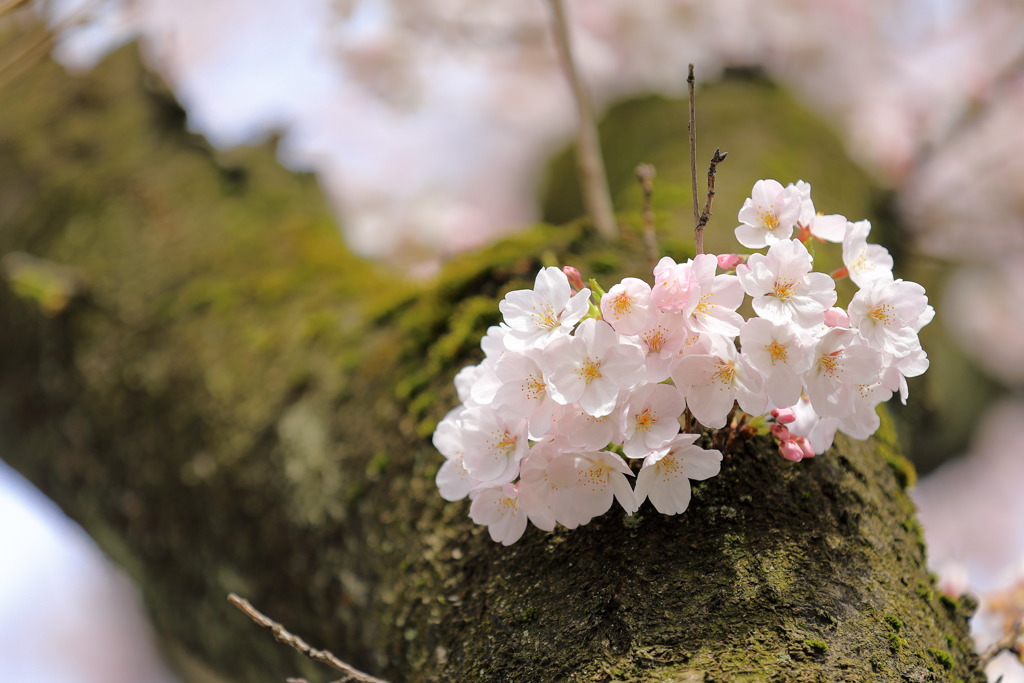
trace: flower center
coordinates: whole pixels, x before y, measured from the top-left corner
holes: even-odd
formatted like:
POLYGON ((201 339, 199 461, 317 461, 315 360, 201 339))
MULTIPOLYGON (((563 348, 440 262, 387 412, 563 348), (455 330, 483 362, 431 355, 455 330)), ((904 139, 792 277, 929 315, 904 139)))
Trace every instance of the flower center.
POLYGON ((818 360, 819 373, 827 375, 831 378, 837 378, 840 370, 839 361, 839 357, 841 350, 821 356, 818 360))
POLYGON ((657 466, 662 477, 663 481, 670 482, 676 475, 680 468, 680 464, 675 456, 670 453, 657 462, 657 466))
POLYGON ((712 376, 712 380, 723 385, 720 390, 727 386, 731 386, 734 382, 736 373, 735 364, 732 362, 720 362, 716 368, 712 376))
POLYGON ((595 361, 589 356, 584 359, 577 372, 578 376, 588 385, 594 380, 603 377, 600 371, 601 365, 601 361, 595 361))
POLYGON ((617 317, 628 315, 632 310, 632 301, 627 292, 621 292, 612 299, 611 306, 612 310, 617 317))
POLYGON ((894 317, 892 314, 894 307, 889 304, 882 303, 873 307, 868 311, 867 316, 876 322, 885 325, 890 324, 894 321, 894 317))
POLYGON ((783 344, 779 344, 775 339, 769 344, 765 346, 765 347, 771 359, 773 366, 779 362, 787 363, 788 355, 788 347, 783 344))
POLYGON ((659 327, 642 335, 642 341, 647 345, 649 352, 656 353, 661 351, 666 341, 666 337, 663 328, 659 327))
POLYGON ((761 222, 763 228, 769 230, 773 230, 779 227, 779 221, 777 216, 774 212, 759 205, 757 211, 758 220, 761 222))
POLYGON ((497 442, 494 442, 493 450, 501 453, 507 456, 512 454, 516 447, 518 438, 505 430, 500 436, 497 442))
POLYGON ((539 400, 546 394, 546 384, 541 376, 535 374, 531 374, 522 382, 522 390, 528 400, 539 400))
POLYGON ((711 293, 707 293, 702 295, 699 302, 695 308, 692 315, 695 317, 703 317, 708 315, 710 310, 717 305, 710 302, 711 297, 711 293))
POLYGON ((545 303, 541 303, 534 306, 534 312, 531 317, 535 325, 550 330, 557 328, 561 325, 556 310, 549 304, 545 303))
POLYGON ((775 281, 773 295, 781 301, 789 301, 793 298, 796 281, 789 278, 780 278, 775 281))
POLYGON ((652 426, 658 422, 657 413, 656 411, 650 408, 646 408, 635 416, 636 429, 640 431, 649 432, 652 426))

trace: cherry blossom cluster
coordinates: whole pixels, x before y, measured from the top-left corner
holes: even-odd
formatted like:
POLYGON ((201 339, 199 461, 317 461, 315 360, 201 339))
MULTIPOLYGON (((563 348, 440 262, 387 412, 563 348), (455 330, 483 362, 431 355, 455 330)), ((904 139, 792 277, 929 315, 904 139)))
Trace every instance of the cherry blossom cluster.
POLYGON ((681 264, 666 256, 653 269, 653 284, 628 276, 604 293, 593 279, 588 289, 575 269, 546 267, 537 274, 533 289, 510 291, 499 304, 504 323, 491 327, 482 340, 483 362, 463 369, 454 380, 461 403, 439 423, 432 441, 446 459, 435 478, 442 497, 452 501, 470 497, 470 518, 487 526, 493 539, 507 545, 522 537, 528 520, 541 529, 574 528, 609 510, 615 501, 632 514, 648 499, 661 514, 681 514, 690 503, 690 480, 702 480, 718 474, 722 453, 696 445, 699 435, 682 433, 684 410, 705 428, 722 429, 738 410, 760 421, 776 440, 782 457, 795 462, 825 452, 838 429, 856 438, 867 438, 880 426, 876 406, 898 392, 905 403, 908 378, 921 374, 929 365, 917 333, 935 315, 920 284, 893 278, 891 257, 883 247, 867 242, 870 224, 815 212, 807 182, 784 187, 774 180, 760 180, 740 211, 736 237, 752 254, 699 255, 681 264), (844 267, 831 275, 812 271, 813 259, 806 245, 813 241, 841 243, 844 267), (845 309, 837 307, 836 277, 849 277, 858 289, 845 309), (747 300, 753 315, 746 319, 738 310, 747 300))

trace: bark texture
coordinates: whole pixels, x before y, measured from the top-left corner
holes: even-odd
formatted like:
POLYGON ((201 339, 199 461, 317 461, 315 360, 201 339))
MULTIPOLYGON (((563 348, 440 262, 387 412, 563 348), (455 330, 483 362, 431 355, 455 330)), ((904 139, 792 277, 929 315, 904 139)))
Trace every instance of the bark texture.
POLYGON ((646 260, 639 231, 612 246, 595 241, 583 227, 541 228, 450 265, 435 282, 419 286, 352 258, 342 246, 314 181, 279 170, 267 148, 218 155, 184 131, 182 113, 126 48, 89 75, 72 76, 44 63, 0 96, 0 253, 27 252, 46 261, 6 259, 9 284, 0 293, 0 454, 62 506, 138 581, 162 636, 179 658, 233 681, 279 681, 291 674, 324 681, 329 675, 277 644, 224 601, 235 591, 315 645, 329 648, 354 665, 395 681, 733 681, 982 680, 966 629, 970 605, 938 596, 925 569, 923 541, 904 487, 913 475, 888 432, 867 444, 840 440, 831 453, 800 465, 784 462, 761 440, 745 442, 726 455, 720 476, 696 485, 690 509, 680 517, 661 516, 647 505, 631 518, 614 512, 576 531, 545 534, 533 529, 511 549, 496 545, 466 519, 467 506, 442 502, 432 481, 441 459, 428 442, 434 423, 456 402, 451 378, 476 356, 479 337, 497 318, 496 300, 507 290, 528 285, 540 263, 562 258, 607 280, 640 269, 646 260))

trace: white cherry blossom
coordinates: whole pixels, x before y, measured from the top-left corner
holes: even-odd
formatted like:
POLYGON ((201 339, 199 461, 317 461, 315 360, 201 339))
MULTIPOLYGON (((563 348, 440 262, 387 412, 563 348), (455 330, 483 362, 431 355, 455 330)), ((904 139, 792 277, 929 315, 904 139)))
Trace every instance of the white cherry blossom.
POLYGON ((753 415, 760 415, 765 411, 767 400, 761 375, 753 368, 745 355, 737 352, 732 342, 715 344, 711 353, 690 355, 681 359, 671 374, 673 381, 685 394, 688 408, 699 422, 708 428, 720 428, 725 426, 727 417, 735 402, 739 403, 741 409, 753 415))
POLYGON ((533 290, 517 290, 509 292, 499 304, 499 308, 509 329, 504 338, 504 345, 511 351, 522 351, 528 348, 542 347, 554 339, 569 335, 574 325, 587 313, 589 306, 590 290, 585 289, 573 294, 567 277, 561 269, 554 267, 547 267, 538 272, 533 290))
POLYGON ((620 456, 607 451, 579 453, 575 458, 576 484, 573 490, 573 502, 575 510, 587 520, 605 513, 610 509, 613 499, 618 501, 628 515, 636 512, 639 507, 634 491, 625 477, 633 474, 620 456))
POLYGON ((626 401, 623 432, 625 439, 623 443, 623 451, 628 458, 642 458, 671 440, 679 431, 680 426, 678 421, 686 406, 686 401, 682 393, 674 386, 663 384, 646 384, 632 391, 626 401))
POLYGON ((600 309, 603 317, 620 335, 634 335, 647 328, 656 321, 658 310, 653 302, 651 286, 639 279, 627 277, 610 289, 601 299, 600 309))
POLYGON ((693 444, 699 435, 681 434, 662 448, 652 453, 645 458, 643 467, 638 475, 634 493, 640 504, 647 498, 661 514, 675 515, 684 512, 688 506, 691 496, 690 480, 703 480, 719 474, 722 455, 719 450, 706 450, 693 444))
POLYGON ((826 215, 818 214, 810 197, 811 187, 809 183, 799 179, 793 186, 798 191, 801 202, 800 214, 798 220, 798 227, 809 232, 813 236, 824 241, 839 243, 843 242, 848 222, 843 215, 826 215))
POLYGON ((897 357, 905 356, 920 346, 917 333, 920 328, 917 323, 924 318, 930 319, 932 314, 924 288, 919 284, 902 280, 883 280, 871 281, 856 293, 848 307, 851 324, 875 348, 897 357))
POLYGON ((810 328, 823 323, 825 310, 829 309, 836 301, 835 282, 828 274, 811 272, 812 260, 807 248, 798 240, 783 240, 773 244, 765 255, 754 253, 745 264, 737 266, 736 273, 743 288, 752 298, 752 307, 759 316, 778 324, 794 323, 802 327, 810 328))
POLYGON ((564 405, 576 402, 589 414, 598 417, 611 413, 615 409, 618 393, 634 386, 642 379, 643 353, 637 346, 622 344, 609 323, 589 318, 580 324, 574 336, 557 339, 544 350, 545 375, 548 379, 548 390, 555 401, 564 405))
POLYGON ((557 418, 555 427, 558 435, 562 437, 574 448, 584 451, 596 451, 605 449, 610 443, 622 443, 621 415, 621 403, 616 402, 620 409, 607 415, 596 417, 590 414, 577 404, 570 404, 564 407, 557 418))
POLYGON ((738 219, 742 224, 735 229, 736 239, 745 247, 755 249, 762 248, 776 241, 789 238, 800 216, 801 206, 800 192, 794 187, 783 188, 776 180, 757 180, 752 190, 751 197, 746 199, 738 215, 738 219))
POLYGON ((690 334, 686 323, 687 317, 682 312, 670 313, 659 311, 653 323, 629 339, 638 345, 645 354, 644 364, 645 370, 644 381, 651 383, 659 383, 669 378, 671 363, 682 350, 690 334))
POLYGON ((464 465, 472 477, 483 482, 498 484, 513 481, 518 473, 518 466, 528 449, 527 426, 525 420, 508 418, 486 406, 467 407, 461 417, 463 435, 464 465))
POLYGON ((508 352, 495 364, 494 373, 500 384, 492 402, 494 408, 513 418, 527 419, 531 437, 540 438, 551 428, 554 410, 557 404, 553 401, 547 389, 547 382, 538 361, 537 352, 531 350, 523 353, 508 352))
POLYGON ((520 507, 518 492, 513 483, 500 486, 489 487, 477 491, 470 507, 470 517, 475 523, 487 526, 491 538, 495 541, 507 546, 518 540, 524 534, 527 524, 527 513, 520 507))
POLYGON ((695 257, 692 263, 693 274, 697 285, 698 299, 689 316, 687 324, 691 332, 703 332, 713 336, 718 335, 729 337, 735 337, 743 323, 743 317, 735 311, 743 302, 744 294, 742 286, 735 275, 715 275, 718 265, 716 255, 703 254, 695 257))
POLYGON ((880 380, 882 367, 880 355, 864 343, 853 329, 833 328, 819 340, 814 350, 812 367, 804 376, 807 394, 815 411, 823 417, 841 418, 852 412, 854 395, 859 385, 871 385, 880 380))
POLYGON ((881 279, 892 280, 893 260, 887 249, 879 245, 866 243, 871 226, 869 221, 864 220, 848 224, 846 233, 843 240, 842 255, 843 262, 850 278, 858 287, 864 287, 872 281, 881 279))
POLYGON ((479 482, 472 478, 463 463, 464 452, 463 435, 460 417, 465 408, 460 406, 448 413, 437 426, 432 439, 435 448, 446 458, 434 479, 441 495, 445 500, 454 501, 464 499, 479 482))
POLYGON ((811 353, 813 346, 808 335, 791 326, 779 325, 762 318, 751 318, 744 325, 740 333, 741 348, 752 366, 764 379, 764 384, 770 404, 776 407, 790 406, 799 400, 804 385, 803 376, 814 360, 811 353))
POLYGON ((519 499, 533 524, 546 531, 551 531, 556 523, 571 529, 588 520, 581 519, 573 504, 572 491, 576 484, 575 455, 566 451, 555 441, 545 441, 535 445, 523 461, 519 486, 519 499))

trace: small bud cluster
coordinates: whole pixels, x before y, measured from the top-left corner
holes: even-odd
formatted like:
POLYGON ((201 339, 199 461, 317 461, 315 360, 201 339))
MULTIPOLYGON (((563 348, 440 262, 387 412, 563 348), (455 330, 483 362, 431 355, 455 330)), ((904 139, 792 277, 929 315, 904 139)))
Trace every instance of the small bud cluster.
POLYGON ((446 459, 435 480, 446 500, 471 499, 470 516, 500 542, 509 545, 522 536, 528 521, 547 531, 559 524, 572 529, 607 511, 616 500, 630 514, 647 499, 662 514, 681 514, 690 502, 690 482, 718 474, 722 453, 695 445, 699 435, 682 433, 680 420, 687 409, 704 428, 724 428, 735 404, 749 416, 762 417, 785 459, 796 461, 825 452, 838 429, 856 438, 867 438, 880 426, 876 406, 898 392, 905 403, 908 378, 921 374, 929 366, 917 333, 935 315, 920 284, 893 278, 891 257, 884 248, 867 242, 870 224, 815 213, 806 182, 785 187, 773 180, 760 180, 740 210, 736 237, 744 247, 767 250, 753 255, 699 255, 683 264, 665 256, 653 270, 653 283, 627 277, 603 293, 594 281, 588 290, 575 268, 543 268, 532 289, 512 291, 498 304, 505 322, 490 328, 482 341, 485 360, 460 372, 455 380, 461 403, 438 424, 433 442, 446 459), (836 281, 828 274, 813 271, 809 240, 841 242, 844 272, 859 288, 845 309, 837 308, 836 281), (748 299, 755 314, 746 320, 737 310, 748 299))

